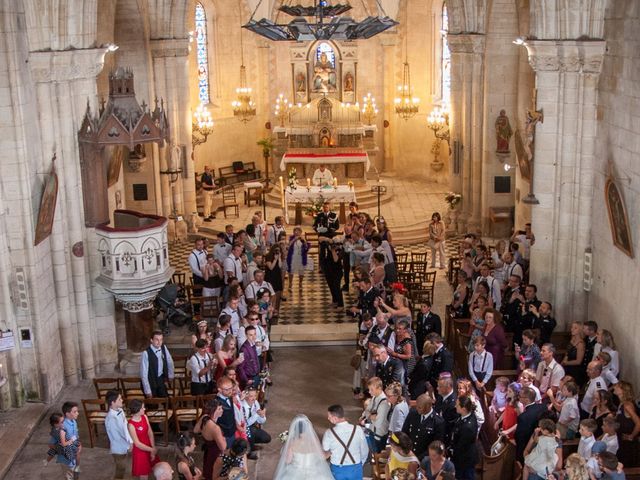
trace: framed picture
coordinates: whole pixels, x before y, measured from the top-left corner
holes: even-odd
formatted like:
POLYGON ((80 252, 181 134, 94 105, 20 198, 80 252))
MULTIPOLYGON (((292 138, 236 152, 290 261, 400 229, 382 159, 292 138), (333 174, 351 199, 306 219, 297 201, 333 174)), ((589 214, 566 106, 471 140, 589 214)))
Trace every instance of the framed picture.
POLYGON ((54 218, 57 198, 58 186, 58 180, 55 168, 52 164, 51 172, 46 178, 43 187, 43 193, 41 198, 36 227, 34 245, 38 245, 51 234, 54 218))
POLYGON ((634 258, 633 247, 628 218, 623 197, 612 177, 607 177, 605 185, 605 197, 612 236, 614 245, 631 258, 634 258))

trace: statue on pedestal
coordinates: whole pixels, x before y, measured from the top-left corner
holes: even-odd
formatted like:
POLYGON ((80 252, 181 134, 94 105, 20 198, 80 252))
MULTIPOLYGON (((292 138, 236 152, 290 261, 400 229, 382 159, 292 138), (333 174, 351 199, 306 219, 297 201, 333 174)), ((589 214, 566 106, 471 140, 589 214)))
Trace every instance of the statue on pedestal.
POLYGON ((506 112, 503 108, 500 113, 495 122, 496 140, 496 153, 503 153, 507 154, 510 153, 509 147, 510 139, 513 135, 512 129, 510 125, 508 117, 506 116, 506 112))

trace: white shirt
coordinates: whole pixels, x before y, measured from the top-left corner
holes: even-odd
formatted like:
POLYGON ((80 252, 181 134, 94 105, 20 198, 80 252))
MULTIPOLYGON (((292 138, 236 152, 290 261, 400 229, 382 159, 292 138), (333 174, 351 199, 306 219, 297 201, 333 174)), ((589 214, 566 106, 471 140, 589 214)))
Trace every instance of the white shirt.
POLYGON ((188 364, 189 363, 191 374, 191 381, 194 383, 209 383, 212 379, 212 373, 209 369, 204 375, 200 376, 198 374, 200 370, 210 365, 212 358, 210 354, 207 352, 203 358, 198 351, 190 357, 188 364))
POLYGON ((217 352, 221 349, 224 340, 226 336, 231 334, 231 332, 228 328, 227 330, 219 330, 214 341, 214 351, 217 352))
POLYGON ((495 309, 500 309, 501 305, 501 297, 500 282, 490 275, 486 277, 479 276, 476 280, 474 287, 474 292, 479 283, 483 281, 487 283, 489 287, 489 294, 493 301, 495 309))
POLYGON ((236 335, 239 331, 241 325, 239 311, 235 310, 228 306, 221 311, 221 315, 226 314, 231 317, 230 326, 230 333, 236 335))
MULTIPOLYGON (((329 429, 325 431, 322 441, 322 446, 324 450, 331 453, 330 462, 335 465, 340 465, 341 460, 345 452, 344 448, 335 437, 336 434, 340 439, 346 445, 353 431, 354 426, 345 420, 336 424, 333 428, 333 432, 329 429)), ((357 426, 354 436, 348 450, 355 462, 353 462, 348 454, 345 457, 343 465, 347 465, 362 464, 366 462, 369 453, 369 449, 364 432, 361 427, 357 426)))
POLYGON ((493 357, 491 353, 485 350, 480 355, 475 351, 470 354, 468 360, 468 365, 469 375, 472 381, 480 381, 485 383, 488 382, 492 375, 494 366, 493 365, 493 357), (485 372, 484 378, 476 378, 475 372, 485 372))
POLYGON ((271 295, 275 295, 274 289, 269 282, 265 281, 259 284, 254 280, 246 287, 245 292, 245 297, 248 299, 255 299, 256 294, 261 288, 265 288, 269 290, 271 295))
MULTIPOLYGON (((257 355, 260 356, 263 351, 268 351, 270 343, 268 335, 265 329, 260 325, 255 325, 256 333, 256 347, 257 355), (257 342, 261 342, 261 345, 258 345, 257 342)), ((240 349, 246 340, 246 327, 241 326, 237 335, 237 340, 238 350, 240 349)))
POLYGON ((333 183, 333 176, 330 170, 326 168, 323 171, 319 168, 314 171, 313 177, 313 184, 318 186, 329 185, 333 183))
POLYGON ((397 432, 401 431, 405 420, 409 412, 409 406, 407 402, 403 400, 403 402, 396 404, 393 408, 388 428, 390 432, 397 432))
POLYGON ((536 373, 536 377, 540 385, 540 390, 546 393, 549 388, 554 387, 559 387, 560 381, 565 375, 564 368, 553 359, 548 366, 545 361, 539 362, 536 373))
POLYGON ((122 455, 127 453, 129 449, 133 444, 127 425, 127 417, 122 409, 115 410, 110 408, 105 419, 105 426, 110 442, 110 450, 112 454, 122 455))
POLYGON ((577 401, 576 397, 568 397, 563 401, 561 410, 558 421, 564 425, 567 425, 567 428, 576 432, 578 431, 580 419, 580 415, 577 401))
POLYGON ((607 446, 607 451, 616 454, 619 448, 619 445, 617 435, 613 435, 605 434, 601 437, 600 441, 603 441, 607 446))
POLYGON ((231 251, 232 246, 225 242, 221 244, 216 244, 213 249, 213 254, 215 259, 219 261, 222 264, 229 255, 231 251))
POLYGON ((267 245, 270 246, 276 243, 279 235, 281 232, 285 232, 285 230, 284 226, 280 225, 280 226, 274 224, 274 225, 268 227, 267 231, 266 242, 267 240, 267 245))
POLYGON ((607 388, 605 380, 600 376, 592 379, 589 382, 582 401, 580 404, 581 409, 590 415, 593 405, 594 398, 598 390, 606 390, 607 388))
POLYGON ((264 424, 266 421, 266 416, 260 416, 257 412, 261 409, 259 404, 257 400, 250 406, 247 401, 243 399, 242 404, 242 408, 246 421, 248 427, 255 424, 264 424))
POLYGON ((206 250, 201 250, 193 249, 189 256, 188 260, 191 270, 193 274, 199 277, 203 277, 202 268, 206 263, 206 257, 207 253, 206 250))
POLYGON ((587 461, 591 456, 591 449, 596 440, 592 434, 590 437, 581 437, 579 442, 578 449, 577 453, 581 456, 587 461))
POLYGON ((228 272, 233 272, 235 277, 238 279, 239 283, 242 283, 243 281, 242 262, 240 258, 236 258, 233 254, 229 254, 224 261, 224 268, 225 282, 228 282, 228 272))
POLYGON ((514 261, 510 264, 504 264, 503 269, 504 281, 508 281, 510 276, 513 275, 519 276, 522 281, 523 277, 523 271, 521 265, 514 261))

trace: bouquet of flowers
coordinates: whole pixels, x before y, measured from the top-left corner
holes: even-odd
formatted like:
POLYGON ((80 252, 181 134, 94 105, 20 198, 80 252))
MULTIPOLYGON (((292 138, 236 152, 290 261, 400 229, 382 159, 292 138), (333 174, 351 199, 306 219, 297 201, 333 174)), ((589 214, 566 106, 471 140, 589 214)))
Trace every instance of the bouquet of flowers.
POLYGON ((291 190, 291 191, 296 190, 297 186, 296 168, 293 167, 289 170, 288 175, 288 185, 291 190))
POLYGON ((449 192, 445 194, 445 200, 451 209, 454 209, 456 205, 460 203, 462 199, 462 195, 457 193, 451 192, 449 192))
POLYGON ((315 199, 309 206, 305 207, 305 214, 309 216, 314 217, 322 210, 323 205, 325 201, 323 197, 320 196, 315 199))
POLYGON ((289 433, 287 429, 286 431, 282 432, 278 435, 279 440, 284 444, 287 441, 289 433))

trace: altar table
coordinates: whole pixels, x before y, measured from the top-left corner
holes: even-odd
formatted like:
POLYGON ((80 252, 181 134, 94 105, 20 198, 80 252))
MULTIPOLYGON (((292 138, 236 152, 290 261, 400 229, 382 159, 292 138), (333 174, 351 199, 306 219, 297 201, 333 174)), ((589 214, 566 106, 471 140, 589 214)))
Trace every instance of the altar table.
POLYGON ((352 179, 366 180, 366 173, 369 170, 371 162, 367 153, 359 149, 347 148, 341 148, 327 148, 297 149, 286 152, 283 156, 280 163, 280 170, 287 173, 290 165, 302 167, 303 171, 298 170, 297 174, 299 178, 312 177, 314 169, 321 164, 326 164, 333 173, 344 181, 351 178, 352 179))
MULTIPOLYGON (((302 203, 314 203, 319 197, 331 202, 340 204, 340 222, 344 224, 346 221, 346 213, 345 204, 352 202, 357 202, 356 197, 355 190, 347 185, 338 185, 337 188, 332 187, 328 188, 316 186, 307 187, 305 186, 299 186, 293 191, 288 187, 285 188, 285 199, 284 210, 286 222, 289 223, 289 204, 296 204, 297 210, 302 203)), ((301 224, 301 218, 296 218, 296 224, 301 224)))

